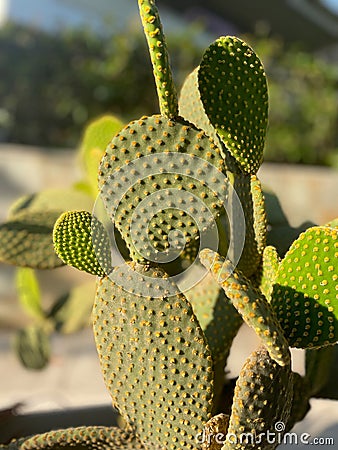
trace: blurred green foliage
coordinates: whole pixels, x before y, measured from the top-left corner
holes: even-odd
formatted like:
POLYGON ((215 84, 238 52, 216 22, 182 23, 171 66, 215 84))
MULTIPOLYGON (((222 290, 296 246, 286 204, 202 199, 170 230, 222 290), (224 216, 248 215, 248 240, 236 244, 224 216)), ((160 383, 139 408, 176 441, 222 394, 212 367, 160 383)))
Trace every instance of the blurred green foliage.
MULTIPOLYGON (((0 30, 0 99, 0 141, 56 147, 76 146, 86 123, 100 115, 110 113, 118 115, 125 122, 145 114, 152 114, 158 111, 157 98, 144 36, 141 32, 132 27, 121 34, 108 37, 99 36, 88 30, 66 30, 57 35, 21 26, 10 24, 0 30)), ((271 39, 246 37, 247 42, 254 46, 264 63, 269 81, 270 103, 270 119, 265 160, 272 161, 332 165, 338 166, 338 104, 337 99, 338 63, 334 61, 325 61, 320 57, 303 52, 298 49, 286 48, 279 42, 271 39)), ((167 35, 177 86, 181 85, 186 75, 199 63, 205 43, 199 45, 197 37, 200 30, 193 26, 187 28, 184 33, 167 35)))
MULTIPOLYGON (((22 26, 11 24, 0 30, 0 140, 12 142, 57 147, 73 146, 77 144, 87 122, 102 114, 112 112, 127 122, 143 114, 151 114, 158 110, 156 92, 146 42, 141 30, 127 30, 122 34, 109 37, 99 36, 88 29, 65 30, 57 35, 22 26)), ((174 65, 179 69, 176 73, 179 84, 193 67, 198 64, 201 53, 199 48, 189 42, 194 32, 192 28, 185 35, 172 35, 171 44, 174 65)))
POLYGON ((319 56, 303 51, 296 47, 287 48, 277 40, 248 38, 248 42, 254 47, 263 60, 269 82, 270 108, 270 125, 268 131, 265 154, 265 159, 270 161, 313 164, 338 166, 338 60, 329 60, 319 56))

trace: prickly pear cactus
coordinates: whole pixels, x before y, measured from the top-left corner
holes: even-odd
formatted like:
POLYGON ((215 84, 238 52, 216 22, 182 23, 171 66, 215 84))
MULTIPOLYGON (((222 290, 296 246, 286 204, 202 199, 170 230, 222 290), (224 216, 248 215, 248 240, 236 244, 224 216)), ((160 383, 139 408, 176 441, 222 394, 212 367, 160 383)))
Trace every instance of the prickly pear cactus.
POLYGON ((102 276, 110 272, 112 266, 111 259, 109 238, 105 229, 99 220, 86 211, 75 211, 71 212, 67 212, 60 216, 55 224, 53 232, 53 239, 55 251, 63 261, 67 264, 92 274, 102 276))
MULTIPOLYGON (((268 116, 268 98, 266 78, 261 60, 246 43, 235 37, 221 37, 207 48, 199 66, 186 79, 178 102, 161 22, 154 0, 138 0, 140 14, 150 53, 158 96, 160 113, 134 120, 125 126, 115 119, 107 117, 92 125, 84 138, 82 155, 87 177, 77 188, 92 195, 99 194, 91 215, 84 207, 71 206, 66 213, 61 206, 43 216, 39 197, 19 202, 6 223, 0 226, 0 258, 10 263, 37 268, 53 268, 65 263, 98 277, 92 317, 96 345, 104 380, 114 406, 120 412, 128 431, 115 428, 89 427, 55 431, 15 441, 2 449, 59 449, 63 448, 185 450, 275 449, 280 441, 269 442, 266 431, 276 431, 281 436, 308 412, 310 397, 326 392, 329 398, 337 398, 337 392, 327 388, 335 368, 338 336, 337 281, 337 219, 323 226, 311 227, 299 236, 299 230, 291 227, 272 194, 267 192, 267 200, 275 206, 267 214, 265 198, 257 173, 262 162, 268 116), (255 330, 261 342, 261 346, 248 357, 237 380, 228 380, 226 363, 232 342, 243 321, 255 330), (290 346, 308 349, 305 377, 291 371, 290 346), (280 244, 281 230, 287 231, 285 240, 280 244), (98 186, 93 172, 98 171, 98 186), (224 440, 215 441, 220 433, 224 440)), ((46 315, 35 295, 22 298, 27 311, 48 323, 53 329, 75 330, 84 325, 88 302, 80 289, 61 300, 46 315), (76 310, 76 320, 66 320, 76 310)), ((36 328, 23 331, 18 347, 28 365, 38 367, 48 358, 43 332, 36 328)))
POLYGON ((334 344, 338 341, 338 299, 337 295, 338 277, 336 269, 338 249, 337 229, 329 227, 312 227, 303 233, 292 245, 279 265, 272 293, 271 304, 286 334, 291 347, 314 348, 334 344))
POLYGON ((272 359, 282 366, 290 364, 290 359, 289 346, 274 312, 261 292, 252 285, 249 280, 242 276, 240 272, 236 271, 231 263, 210 250, 205 249, 200 252, 201 262, 209 269, 217 281, 223 288, 237 310, 242 315, 243 319, 249 326, 253 328, 259 337, 266 346, 272 359))
POLYGON ((262 347, 252 353, 245 363, 236 384, 232 409, 223 450, 234 449, 251 449, 262 450, 275 449, 278 444, 278 440, 271 444, 265 434, 266 430, 275 431, 282 431, 289 418, 292 403, 293 391, 293 381, 289 364, 282 367, 270 358, 266 348, 262 347), (240 436, 245 436, 249 439, 240 442, 240 436), (282 424, 282 429, 278 430, 279 424, 282 424))
POLYGON ((147 446, 157 445, 161 448, 180 449, 195 449, 194 437, 210 417, 213 392, 212 385, 213 381, 212 358, 203 333, 190 305, 183 294, 170 295, 170 289, 178 290, 170 281, 166 282, 166 276, 162 271, 142 265, 131 264, 125 269, 115 269, 116 283, 107 277, 100 280, 93 312, 94 332, 102 370, 106 385, 112 397, 113 404, 147 446), (117 281, 133 276, 132 287, 127 291, 117 281), (151 295, 152 291, 157 292, 157 298, 151 295))
POLYGON ((71 428, 63 430, 52 431, 31 437, 21 439, 13 442, 6 446, 0 445, 0 448, 11 450, 56 450, 64 448, 87 449, 95 450, 104 449, 121 450, 119 449, 140 450, 146 449, 137 438, 137 437, 130 433, 114 427, 105 427, 94 426, 90 427, 85 427, 71 428))

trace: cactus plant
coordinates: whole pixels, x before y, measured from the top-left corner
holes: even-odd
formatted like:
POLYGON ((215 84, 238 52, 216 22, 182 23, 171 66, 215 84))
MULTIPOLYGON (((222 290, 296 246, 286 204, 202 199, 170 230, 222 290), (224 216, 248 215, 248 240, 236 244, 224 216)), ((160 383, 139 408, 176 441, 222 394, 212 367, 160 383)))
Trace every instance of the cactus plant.
MULTIPOLYGON (((334 365, 333 356, 338 337, 337 282, 337 221, 310 228, 294 240, 286 254, 270 242, 267 224, 272 220, 293 232, 280 210, 274 216, 266 210, 265 199, 257 174, 262 161, 268 114, 267 82, 261 60, 246 43, 235 37, 221 37, 209 46, 202 58, 200 66, 188 77, 178 101, 169 63, 169 57, 160 19, 154 0, 138 0, 140 13, 149 48, 159 100, 160 114, 133 120, 111 137, 98 169, 98 201, 91 212, 80 209, 64 212, 45 233, 49 245, 53 238, 56 265, 64 263, 98 276, 92 319, 97 350, 105 383, 113 402, 126 424, 126 430, 95 428, 68 429, 13 441, 7 448, 19 449, 40 448, 131 448, 182 450, 275 449, 280 442, 266 439, 266 432, 277 430, 280 437, 305 415, 309 408, 309 398, 325 389, 331 376, 324 378, 320 370, 334 365), (232 391, 225 369, 231 344, 243 320, 254 329, 260 339, 260 346, 247 359, 232 391), (307 348, 308 359, 305 377, 291 371, 290 347, 307 348), (116 254, 121 250, 114 243, 117 235, 125 245, 122 261, 116 254), (223 442, 215 442, 216 434, 223 434, 223 442), (252 440, 243 442, 243 435, 252 440)), ((19 241, 21 230, 13 222, 21 215, 18 211, 0 236, 5 242, 3 254, 9 253, 8 261, 24 266, 27 262, 25 255, 20 259, 21 248, 8 241, 9 235, 19 241)), ((35 248, 45 268, 51 256, 42 258, 40 248, 35 248)), ((91 170, 90 192, 95 192, 91 170)), ((33 238, 31 251, 35 251, 33 238)))

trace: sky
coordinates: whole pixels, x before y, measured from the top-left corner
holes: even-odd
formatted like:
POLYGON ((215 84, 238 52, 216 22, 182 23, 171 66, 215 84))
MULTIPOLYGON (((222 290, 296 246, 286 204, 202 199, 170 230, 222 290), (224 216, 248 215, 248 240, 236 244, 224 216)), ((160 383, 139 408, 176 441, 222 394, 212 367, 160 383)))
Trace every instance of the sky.
POLYGON ((322 3, 329 8, 336 14, 338 15, 338 0, 321 0, 322 3))

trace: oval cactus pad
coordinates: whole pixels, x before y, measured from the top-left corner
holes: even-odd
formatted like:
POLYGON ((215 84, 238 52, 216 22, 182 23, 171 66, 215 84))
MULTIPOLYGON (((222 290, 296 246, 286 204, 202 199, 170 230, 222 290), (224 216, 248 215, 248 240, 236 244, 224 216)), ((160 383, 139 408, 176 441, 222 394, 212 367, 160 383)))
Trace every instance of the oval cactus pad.
POLYGON ((101 197, 108 215, 120 232, 130 251, 132 258, 137 261, 151 260, 157 263, 165 262, 160 257, 165 257, 172 248, 184 249, 183 240, 186 245, 199 239, 203 231, 210 228, 219 214, 227 195, 228 181, 223 172, 224 162, 219 150, 212 139, 192 125, 180 120, 170 120, 162 116, 156 115, 151 117, 144 117, 127 125, 111 142, 101 162, 99 174, 99 182, 101 190, 101 197))
POLYGON ((125 268, 116 268, 120 276, 127 279, 132 269, 139 280, 129 292, 109 278, 102 278, 99 283, 93 312, 95 340, 106 385, 110 392, 114 405, 144 443, 151 448, 156 445, 173 450, 184 449, 195 449, 195 436, 210 417, 213 393, 213 376, 211 355, 203 333, 190 304, 182 294, 168 296, 159 283, 166 279, 166 274, 161 270, 130 262, 125 268), (158 286, 159 297, 144 296, 142 287, 148 283, 158 286))
POLYGON ((217 39, 206 51, 201 62, 199 72, 199 86, 201 97, 206 113, 221 139, 240 165, 243 171, 252 174, 256 173, 262 162, 268 116, 268 97, 266 77, 261 61, 250 47, 240 39, 228 36, 217 39))
POLYGON ((272 294, 271 304, 275 311, 291 346, 303 348, 319 347, 336 343, 338 339, 338 278, 337 269, 338 247, 338 230, 330 227, 312 227, 304 232, 292 245, 280 264, 272 294))

